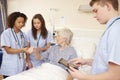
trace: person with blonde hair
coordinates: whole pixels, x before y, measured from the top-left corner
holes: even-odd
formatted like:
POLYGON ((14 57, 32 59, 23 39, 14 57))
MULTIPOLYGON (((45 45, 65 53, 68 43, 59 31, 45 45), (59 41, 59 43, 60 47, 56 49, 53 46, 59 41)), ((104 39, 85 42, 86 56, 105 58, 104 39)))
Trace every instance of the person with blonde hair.
POLYGON ((58 63, 58 61, 62 58, 67 59, 65 60, 69 60, 73 58, 77 57, 77 55, 75 49, 70 45, 73 35, 73 34, 70 29, 66 28, 62 29, 61 29, 57 31, 56 43, 58 43, 54 46, 53 46, 45 52, 41 54, 42 60, 45 62, 49 62, 53 64, 58 65, 64 68, 66 68, 64 66, 58 63))
MULTIPOLYGON (((58 63, 61 58, 62 58, 68 61, 72 59, 77 57, 77 55, 75 49, 70 45, 73 35, 72 31, 71 30, 67 28, 64 28, 57 31, 56 43, 58 44, 51 47, 46 51, 41 54, 41 61, 42 59, 45 63, 46 62, 59 66, 64 69, 66 70, 68 68, 63 65, 58 63)), ((67 76, 67 80, 70 80, 71 79, 70 74, 68 78, 67 76)))

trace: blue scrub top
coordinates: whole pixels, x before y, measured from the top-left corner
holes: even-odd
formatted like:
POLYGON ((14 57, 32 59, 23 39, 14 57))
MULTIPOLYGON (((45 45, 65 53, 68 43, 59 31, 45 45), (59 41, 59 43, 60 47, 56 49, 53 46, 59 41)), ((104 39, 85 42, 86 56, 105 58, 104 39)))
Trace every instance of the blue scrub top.
MULTIPOLYGON (((28 42, 30 43, 30 47, 36 47, 34 48, 39 47, 45 48, 46 44, 48 43, 52 43, 53 42, 53 38, 52 34, 48 31, 48 35, 46 39, 42 38, 43 37, 39 34, 37 34, 37 40, 34 39, 32 35, 32 31, 30 30, 26 33, 27 41, 28 42), (38 45, 37 47, 37 43, 39 43, 38 45), (39 36, 40 36, 40 37, 39 38, 39 36)), ((42 61, 36 59, 33 52, 32 54, 31 52, 30 57, 30 59, 33 65, 33 67, 40 66, 42 63, 42 61)), ((42 52, 43 51, 38 52, 41 54, 42 52)))
POLYGON ((26 44, 24 43, 26 43, 25 38, 26 37, 21 38, 21 33, 24 37, 24 34, 20 32, 19 32, 16 34, 19 40, 19 42, 21 46, 18 45, 18 42, 16 42, 15 37, 13 34, 12 30, 14 29, 9 28, 4 31, 3 32, 1 35, 1 44, 3 55, 2 63, 0 71, 0 74, 10 76, 14 75, 23 71, 25 66, 24 63, 25 65, 24 54, 25 53, 20 53, 13 54, 7 53, 5 49, 2 47, 6 46, 17 49, 19 49, 23 47, 25 47, 26 44), (19 54, 22 56, 20 59, 19 54))
POLYGON ((103 34, 100 40, 96 53, 94 61, 92 67, 92 74, 97 74, 102 73, 108 71, 108 66, 110 61, 111 62, 115 64, 120 65, 120 36, 119 38, 120 32, 120 16, 119 16, 117 17, 116 17, 112 19, 107 23, 105 32, 103 34))

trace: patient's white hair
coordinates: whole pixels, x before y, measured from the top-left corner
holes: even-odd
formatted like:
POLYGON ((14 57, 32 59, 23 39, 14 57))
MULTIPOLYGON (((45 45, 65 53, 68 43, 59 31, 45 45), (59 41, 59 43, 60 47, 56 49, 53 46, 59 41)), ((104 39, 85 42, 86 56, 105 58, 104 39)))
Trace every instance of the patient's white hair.
POLYGON ((58 29, 57 33, 67 39, 66 40, 66 41, 68 45, 70 44, 73 36, 73 32, 68 28, 64 28, 59 30, 58 29))

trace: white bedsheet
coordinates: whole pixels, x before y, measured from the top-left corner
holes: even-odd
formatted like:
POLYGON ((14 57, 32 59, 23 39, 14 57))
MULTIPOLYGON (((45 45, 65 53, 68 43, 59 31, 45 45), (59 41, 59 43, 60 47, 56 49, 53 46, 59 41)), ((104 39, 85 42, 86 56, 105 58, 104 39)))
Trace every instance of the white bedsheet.
POLYGON ((61 67, 47 63, 45 63, 40 66, 35 68, 33 68, 27 71, 25 71, 16 75, 9 77, 5 79, 2 80, 66 80, 66 78, 68 74, 68 72, 61 68, 61 67))

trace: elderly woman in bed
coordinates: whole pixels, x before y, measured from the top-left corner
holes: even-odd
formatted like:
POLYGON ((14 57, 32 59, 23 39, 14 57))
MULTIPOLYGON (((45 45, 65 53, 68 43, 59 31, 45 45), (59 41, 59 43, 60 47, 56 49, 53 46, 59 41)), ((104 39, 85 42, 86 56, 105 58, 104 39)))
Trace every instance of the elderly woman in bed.
MULTIPOLYGON (((37 51, 35 54, 37 59, 43 60, 43 62, 47 62, 61 67, 66 70, 67 68, 63 65, 58 63, 61 58, 63 58, 67 60, 73 59, 73 58, 77 57, 77 55, 75 49, 71 46, 70 45, 73 35, 73 34, 70 29, 65 28, 63 29, 62 29, 58 31, 57 30, 57 35, 56 39, 57 45, 55 45, 51 47, 46 51, 41 54, 42 55, 37 55, 37 51)), ((71 76, 67 77, 70 78, 70 77, 71 76)))

